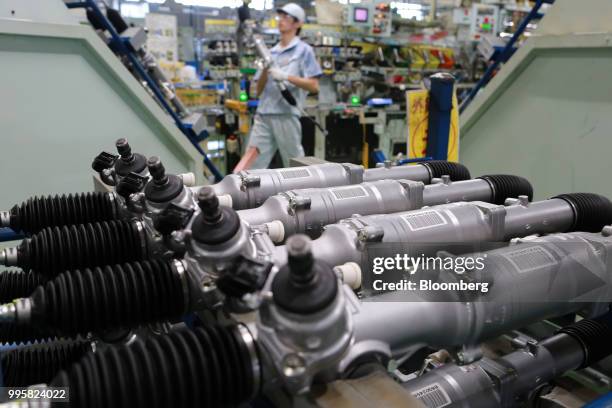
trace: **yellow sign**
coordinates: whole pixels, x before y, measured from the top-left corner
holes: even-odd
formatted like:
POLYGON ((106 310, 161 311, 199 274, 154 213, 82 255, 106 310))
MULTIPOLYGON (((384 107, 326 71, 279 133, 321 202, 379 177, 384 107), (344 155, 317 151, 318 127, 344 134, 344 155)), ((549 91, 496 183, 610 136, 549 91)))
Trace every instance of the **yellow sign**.
POLYGON ((215 90, 202 89, 180 88, 176 88, 176 94, 186 107, 194 107, 216 105, 218 102, 219 96, 215 90))
POLYGON ((238 130, 242 135, 246 135, 250 132, 251 117, 248 111, 247 103, 232 99, 225 100, 225 107, 231 110, 238 112, 239 125, 238 130))
POLYGON ((278 24, 277 18, 273 17, 263 21, 262 26, 265 28, 269 29, 273 29, 277 28, 278 24))
MULTIPOLYGON (((407 142, 409 149, 409 158, 419 158, 426 157, 428 126, 428 119, 429 113, 428 109, 429 101, 429 92, 426 90, 416 90, 406 92, 407 106, 408 130, 408 137, 407 142)), ((451 114, 451 122, 449 131, 448 158, 447 160, 457 162, 459 151, 459 121, 458 104, 456 94, 453 93, 452 109, 451 114)))
POLYGON ((236 21, 231 19, 205 19, 205 24, 212 26, 214 25, 229 26, 236 26, 236 21))
POLYGON ((205 33, 209 34, 222 33, 227 33, 232 34, 236 32, 237 26, 237 21, 230 19, 210 19, 206 18, 204 21, 204 25, 205 33))

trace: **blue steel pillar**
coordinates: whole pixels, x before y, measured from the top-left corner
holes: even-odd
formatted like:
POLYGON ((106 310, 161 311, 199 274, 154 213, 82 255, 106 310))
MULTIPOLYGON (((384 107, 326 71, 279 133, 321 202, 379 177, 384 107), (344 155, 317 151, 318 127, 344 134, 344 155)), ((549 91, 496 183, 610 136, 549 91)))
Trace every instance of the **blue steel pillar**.
POLYGON ((445 73, 440 73, 430 76, 431 84, 429 94, 429 109, 428 132, 426 156, 434 160, 447 160, 453 95, 454 79, 452 75, 445 73))

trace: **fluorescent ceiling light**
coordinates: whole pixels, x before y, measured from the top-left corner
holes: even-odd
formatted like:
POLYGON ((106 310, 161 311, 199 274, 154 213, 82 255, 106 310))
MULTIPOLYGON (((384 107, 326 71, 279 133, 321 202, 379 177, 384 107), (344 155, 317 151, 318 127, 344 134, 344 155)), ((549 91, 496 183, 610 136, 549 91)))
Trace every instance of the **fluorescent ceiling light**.
MULTIPOLYGON (((185 6, 195 6, 213 8, 224 8, 222 7, 237 8, 243 4, 242 0, 175 0, 175 2, 181 4, 185 6)), ((268 10, 273 8, 273 0, 253 0, 249 5, 250 8, 257 10, 268 10)))
POLYGON ((241 0, 179 0, 174 0, 178 3, 187 6, 196 6, 214 8, 221 8, 225 7, 236 8, 243 4, 241 0))
POLYGON ((120 13, 123 17, 134 18, 144 18, 149 11, 149 5, 146 3, 125 3, 121 4, 120 13))

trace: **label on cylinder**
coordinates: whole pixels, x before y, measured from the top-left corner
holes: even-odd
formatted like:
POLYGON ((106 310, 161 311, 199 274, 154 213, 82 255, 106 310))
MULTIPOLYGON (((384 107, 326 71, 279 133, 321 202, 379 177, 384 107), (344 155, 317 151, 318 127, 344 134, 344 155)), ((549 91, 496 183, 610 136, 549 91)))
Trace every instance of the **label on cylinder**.
POLYGON ((401 217, 412 231, 417 231, 440 226, 448 224, 447 222, 438 211, 434 210, 429 210, 425 211, 420 211, 420 212, 403 215, 401 217))
POLYGON ((368 196, 368 192, 364 188, 360 186, 351 186, 347 187, 337 188, 331 190, 332 193, 337 200, 342 200, 347 199, 364 197, 368 196))
POLYGON ((301 168, 299 169, 278 170, 278 172, 282 177, 284 179, 305 178, 312 176, 309 170, 304 168, 301 168))
POLYGON ((428 408, 437 408, 444 407, 451 404, 451 402, 449 397, 445 390, 441 387, 439 383, 434 383, 430 385, 417 390, 412 392, 412 395, 425 405, 428 408))
POLYGON ((521 248, 503 255, 502 256, 508 260, 516 269, 520 273, 524 273, 543 268, 555 265, 557 262, 553 256, 545 249, 539 246, 530 246, 525 248, 521 248))

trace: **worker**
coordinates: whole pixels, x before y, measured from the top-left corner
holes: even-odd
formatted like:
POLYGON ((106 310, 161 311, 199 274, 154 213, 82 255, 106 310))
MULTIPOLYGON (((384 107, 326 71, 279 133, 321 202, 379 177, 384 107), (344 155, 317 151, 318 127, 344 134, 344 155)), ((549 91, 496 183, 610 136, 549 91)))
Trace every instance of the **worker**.
POLYGON ((289 3, 277 9, 280 42, 270 50, 273 62, 272 68, 259 70, 254 78, 257 82, 257 92, 259 102, 249 140, 249 147, 255 147, 258 151, 258 156, 250 168, 267 168, 278 148, 285 167, 289 166, 289 159, 295 157, 304 157, 304 152, 301 142, 302 136, 300 118, 300 109, 288 104, 281 95, 277 81, 283 81, 296 100, 298 106, 302 108, 307 92, 318 93, 319 87, 318 77, 323 73, 316 59, 313 49, 298 37, 305 19, 305 11, 296 3, 289 3))

